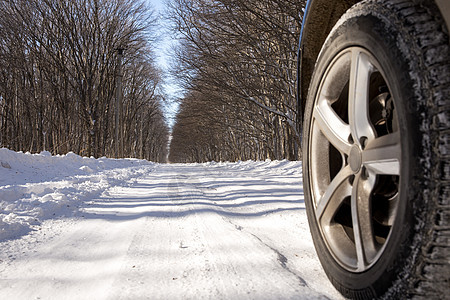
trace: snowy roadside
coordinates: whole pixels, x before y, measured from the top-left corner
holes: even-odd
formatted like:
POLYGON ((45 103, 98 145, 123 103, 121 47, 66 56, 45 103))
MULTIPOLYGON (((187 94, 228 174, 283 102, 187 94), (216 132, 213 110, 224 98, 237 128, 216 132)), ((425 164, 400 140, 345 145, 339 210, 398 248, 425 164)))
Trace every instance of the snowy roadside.
POLYGON ((126 186, 132 184, 133 180, 145 173, 150 172, 154 168, 154 164, 145 160, 129 159, 113 159, 101 158, 97 159, 79 156, 72 153, 65 155, 52 156, 46 151, 36 154, 16 152, 3 148, 0 151, 0 241, 19 237, 38 227, 44 220, 75 216, 79 213, 79 209, 84 201, 100 196, 109 188, 113 186, 126 186))
POLYGON ((154 164, 143 160, 125 159, 121 160, 84 158, 73 154, 52 157, 47 152, 32 155, 0 149, 0 221, 0 299, 294 299, 343 299, 329 282, 317 258, 308 228, 302 189, 301 163, 285 161, 246 161, 234 163, 178 164, 154 164))
MULTIPOLYGON (((59 155, 53 156, 47 151, 35 154, 16 152, 3 148, 0 151, 0 242, 4 240, 18 238, 39 227, 44 220, 76 217, 83 213, 82 208, 92 199, 107 196, 109 189, 116 187, 125 187, 130 186, 141 176, 153 171, 157 164, 145 160, 133 159, 117 159, 81 157, 71 152, 66 155, 59 155)), ((235 163, 220 163, 214 162, 203 164, 212 170, 226 166, 231 170, 238 170, 244 172, 251 172, 259 167, 259 172, 266 172, 270 169, 286 175, 298 172, 298 167, 293 167, 294 163, 286 161, 262 162, 247 161, 235 163)))

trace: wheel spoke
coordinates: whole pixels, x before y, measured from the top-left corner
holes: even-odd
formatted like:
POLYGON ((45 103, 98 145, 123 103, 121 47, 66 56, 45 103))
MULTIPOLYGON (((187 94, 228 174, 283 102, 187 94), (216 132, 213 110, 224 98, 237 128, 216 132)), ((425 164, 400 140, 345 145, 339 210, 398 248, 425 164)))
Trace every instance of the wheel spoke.
POLYGON ((352 57, 350 74, 349 93, 349 121, 352 135, 355 142, 360 144, 362 138, 366 138, 369 140, 375 138, 375 133, 369 118, 369 86, 370 76, 374 68, 370 61, 369 57, 358 49, 354 49, 352 52, 352 57))
POLYGON ((395 132, 390 134, 377 138, 369 142, 362 154, 363 165, 368 169, 377 174, 382 175, 399 175, 400 171, 400 159, 401 153, 400 140, 400 136, 398 132, 395 132))
POLYGON ((329 185, 320 199, 317 204, 316 213, 316 217, 319 221, 323 218, 325 218, 321 221, 325 224, 328 224, 338 208, 345 197, 350 196, 351 192, 351 187, 347 180, 352 174, 352 172, 349 166, 347 166, 340 171, 334 178, 329 185))
POLYGON ((371 174, 367 179, 363 179, 361 175, 356 176, 353 186, 353 190, 351 200, 352 221, 353 225, 354 236, 357 258, 357 269, 360 271, 364 270, 370 261, 376 256, 377 252, 373 230, 371 210, 371 199, 370 195, 375 184, 375 175, 371 174))
POLYGON ((330 143, 337 149, 342 153, 348 153, 350 149, 350 145, 348 141, 348 138, 350 134, 350 127, 346 124, 340 118, 331 107, 326 99, 322 99, 314 109, 313 116, 317 124, 322 132, 330 143))

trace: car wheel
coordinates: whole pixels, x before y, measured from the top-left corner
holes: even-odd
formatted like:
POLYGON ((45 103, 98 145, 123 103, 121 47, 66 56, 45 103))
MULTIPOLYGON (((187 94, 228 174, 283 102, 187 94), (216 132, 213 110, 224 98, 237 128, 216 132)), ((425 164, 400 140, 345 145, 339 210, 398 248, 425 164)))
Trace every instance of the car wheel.
POLYGON ((410 297, 423 294, 430 298, 443 296, 449 286, 449 187, 448 139, 450 124, 448 120, 449 103, 450 61, 448 36, 437 8, 410 1, 364 1, 351 8, 338 22, 328 37, 317 60, 308 95, 305 112, 303 159, 305 201, 312 235, 318 255, 324 269, 334 286, 346 297, 361 299, 410 297))

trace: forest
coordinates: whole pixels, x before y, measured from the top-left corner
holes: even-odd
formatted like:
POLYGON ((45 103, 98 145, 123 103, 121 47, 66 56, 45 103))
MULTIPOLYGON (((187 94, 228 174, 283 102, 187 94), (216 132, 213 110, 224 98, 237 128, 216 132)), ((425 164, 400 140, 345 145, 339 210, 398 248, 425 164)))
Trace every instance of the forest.
POLYGON ((297 114, 296 85, 298 42, 305 1, 291 0, 171 0, 170 18, 180 38, 180 46, 176 54, 175 75, 183 85, 185 94, 180 103, 180 107, 173 130, 169 158, 170 162, 189 162, 281 159, 298 160, 300 155, 300 132, 301 115, 297 114))
POLYGON ((298 113, 296 96, 297 50, 305 0, 168 0, 164 17, 169 21, 171 33, 179 41, 172 54, 171 74, 182 87, 182 96, 178 99, 179 107, 173 127, 168 126, 163 111, 165 96, 163 85, 165 76, 155 63, 155 44, 158 34, 158 18, 146 0, 0 0, 0 146, 16 151, 32 152, 49 151, 53 154, 64 154, 71 151, 83 156, 134 157, 159 162, 190 162, 283 159, 296 160, 300 158, 300 131, 301 117, 298 113))
POLYGON ((161 72, 156 68, 151 44, 155 37, 154 31, 156 20, 146 2, 141 0, 78 0, 74 1, 58 0, 0 0, 0 146, 19 151, 39 152, 46 150, 54 154, 64 154, 71 151, 84 156, 136 157, 165 163, 167 155, 168 129, 161 108, 161 72), (119 80, 123 87, 118 90, 119 80))

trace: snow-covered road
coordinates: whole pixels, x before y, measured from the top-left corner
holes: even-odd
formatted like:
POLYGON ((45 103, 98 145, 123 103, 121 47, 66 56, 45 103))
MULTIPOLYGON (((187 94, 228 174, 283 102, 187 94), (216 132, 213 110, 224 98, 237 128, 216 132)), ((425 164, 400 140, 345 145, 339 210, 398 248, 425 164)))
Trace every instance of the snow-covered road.
MULTIPOLYGON (((116 167, 104 167, 111 163, 103 158, 102 167, 96 167, 99 160, 85 159, 83 166, 76 165, 77 170, 89 168, 89 175, 60 176, 54 179, 19 181, 26 169, 9 161, 0 152, 0 159, 4 165, 0 172, 16 172, 16 179, 5 176, 0 179, 10 184, 0 187, 0 196, 5 196, 1 203, 3 219, 0 224, 5 237, 8 229, 17 235, 0 240, 0 299, 327 299, 342 299, 327 280, 316 256, 308 228, 304 207, 301 178, 301 164, 294 162, 254 162, 162 165, 132 161, 125 163, 115 160, 116 167), (64 209, 48 204, 61 202, 63 198, 64 209), (35 215, 33 209, 41 203, 42 209, 35 215), (20 190, 20 196, 10 191, 20 190), (94 181, 97 187, 88 185, 94 181), (39 188, 46 185, 47 190, 39 188)), ((71 162, 82 160, 71 155, 71 162)))

